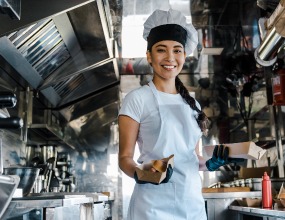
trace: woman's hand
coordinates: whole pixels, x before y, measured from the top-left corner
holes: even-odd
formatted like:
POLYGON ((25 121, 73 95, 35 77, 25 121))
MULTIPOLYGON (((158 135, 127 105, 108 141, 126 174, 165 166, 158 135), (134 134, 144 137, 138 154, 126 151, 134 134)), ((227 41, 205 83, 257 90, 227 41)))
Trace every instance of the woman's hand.
POLYGON ((227 164, 241 162, 245 161, 244 160, 243 158, 230 158, 228 157, 229 153, 229 149, 227 146, 221 145, 216 145, 213 152, 212 158, 206 161, 206 166, 209 171, 214 171, 218 169, 218 168, 227 164))
MULTIPOLYGON (((169 164, 166 170, 166 176, 164 180, 160 183, 156 183, 145 181, 139 180, 136 171, 134 174, 134 178, 136 182, 136 183, 141 184, 151 183, 150 184, 158 185, 163 183, 167 183, 170 179, 173 173, 173 169, 171 165, 172 164, 169 164)), ((149 169, 149 171, 154 172, 154 173, 159 171, 155 170, 153 167, 149 169)))

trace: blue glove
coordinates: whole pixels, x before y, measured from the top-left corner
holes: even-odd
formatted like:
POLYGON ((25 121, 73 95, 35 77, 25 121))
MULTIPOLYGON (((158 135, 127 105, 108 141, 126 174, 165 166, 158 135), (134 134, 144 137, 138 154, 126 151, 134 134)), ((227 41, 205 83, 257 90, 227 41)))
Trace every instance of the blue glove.
MULTIPOLYGON (((166 171, 166 176, 165 178, 160 184, 165 183, 167 183, 170 179, 173 173, 173 169, 171 165, 169 163, 169 165, 166 171)), ((156 185, 160 185, 158 184, 160 183, 156 183, 145 181, 139 180, 136 171, 134 174, 134 178, 136 182, 136 183, 140 184, 144 184, 149 183, 156 185)))
POLYGON ((218 168, 227 164, 241 162, 245 161, 244 160, 243 158, 230 158, 228 157, 229 153, 229 148, 223 145, 216 145, 213 152, 212 158, 206 161, 206 167, 207 167, 209 171, 214 171, 218 169, 218 168))

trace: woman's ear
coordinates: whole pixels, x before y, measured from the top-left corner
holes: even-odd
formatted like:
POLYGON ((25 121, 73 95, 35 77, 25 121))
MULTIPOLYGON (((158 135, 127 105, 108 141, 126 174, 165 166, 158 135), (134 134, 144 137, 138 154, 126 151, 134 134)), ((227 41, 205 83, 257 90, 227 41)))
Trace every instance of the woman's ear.
POLYGON ((146 52, 147 61, 151 66, 152 61, 151 54, 149 50, 146 52))

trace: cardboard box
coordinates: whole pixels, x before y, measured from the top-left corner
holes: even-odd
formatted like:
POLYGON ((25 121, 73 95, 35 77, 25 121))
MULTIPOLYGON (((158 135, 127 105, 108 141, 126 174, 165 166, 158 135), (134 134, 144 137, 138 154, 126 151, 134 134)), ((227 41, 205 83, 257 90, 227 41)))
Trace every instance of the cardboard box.
POLYGON ((202 188, 202 193, 216 193, 233 192, 250 192, 250 188, 248 187, 223 187, 219 188, 202 188))
MULTIPOLYGON (((167 170, 164 172, 152 172, 147 170, 151 167, 152 167, 152 165, 153 161, 150 162, 141 164, 136 167, 136 172, 139 180, 146 181, 159 184, 160 183, 165 179, 167 170)), ((170 156, 166 158, 162 158, 161 160, 165 161, 167 165, 166 164, 167 169, 168 167, 171 163, 172 168, 174 168, 174 155, 170 155, 170 156)))
POLYGON ((278 199, 285 199, 285 190, 283 184, 285 183, 282 183, 282 184, 279 191, 277 198, 278 199))
POLYGON ((260 198, 241 198, 243 199, 238 199, 237 201, 240 206, 251 207, 261 207, 262 203, 262 199, 260 198))
MULTIPOLYGON (((271 168, 269 167, 263 167, 253 168, 249 168, 241 167, 239 173, 239 178, 243 179, 252 178, 259 178, 261 179, 265 171, 270 177, 271 172, 271 168)), ((260 183, 260 190, 261 188, 261 180, 260 180, 259 185, 260 183)), ((251 183, 254 184, 258 184, 256 183, 251 183)), ((254 191, 256 191, 255 189, 254 191)))
MULTIPOLYGON (((239 143, 226 143, 222 145, 229 147, 229 157, 234 158, 242 158, 246 159, 259 160, 263 155, 267 151, 258 146, 253 142, 241 142, 239 143)), ((207 156, 212 157, 213 151, 215 147, 215 145, 207 145, 209 146, 204 146, 205 151, 207 155, 207 156)))
POLYGON ((285 206, 284 207, 281 201, 282 200, 283 200, 283 204, 285 201, 285 199, 278 199, 274 199, 274 203, 276 204, 278 208, 284 208, 285 206))
POLYGON ((283 182, 280 188, 279 192, 276 199, 274 199, 274 201, 277 205, 278 208, 284 208, 285 206, 285 190, 283 186, 284 183, 283 182))

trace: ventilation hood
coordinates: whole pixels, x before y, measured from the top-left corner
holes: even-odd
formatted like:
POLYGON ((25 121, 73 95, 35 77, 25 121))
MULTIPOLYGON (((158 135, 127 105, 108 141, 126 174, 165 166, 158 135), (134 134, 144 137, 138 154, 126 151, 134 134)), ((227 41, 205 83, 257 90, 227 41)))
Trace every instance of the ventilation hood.
POLYGON ((21 0, 0 0, 0 13, 7 14, 9 15, 11 19, 16 19, 20 20, 21 14, 21 0))
MULTIPOLYGON (((108 119, 99 120, 102 127, 114 121, 117 117, 119 101, 119 76, 116 49, 116 41, 114 37, 109 5, 108 1, 98 0, 100 1, 68 1, 54 2, 58 9, 51 4, 42 4, 47 7, 43 13, 47 16, 40 19, 40 14, 31 10, 40 10, 39 5, 34 5, 28 9, 22 1, 23 11, 22 15, 23 19, 16 24, 15 21, 10 21, 10 30, 7 29, 9 25, 0 23, 0 44, 0 75, 13 81, 22 91, 29 87, 34 93, 34 99, 38 99, 33 104, 34 109, 41 108, 59 113, 65 120, 66 124, 78 118, 92 115, 98 115, 98 111, 107 113, 108 119), (35 21, 27 20, 27 14, 25 10, 30 10, 33 19, 39 18, 35 21)), ((64 135, 56 133, 44 119, 41 123, 32 123, 29 129, 34 129, 35 133, 45 137, 51 136, 50 141, 54 138, 57 140, 64 139, 64 135)), ((115 11, 120 14, 120 9, 115 11)))

